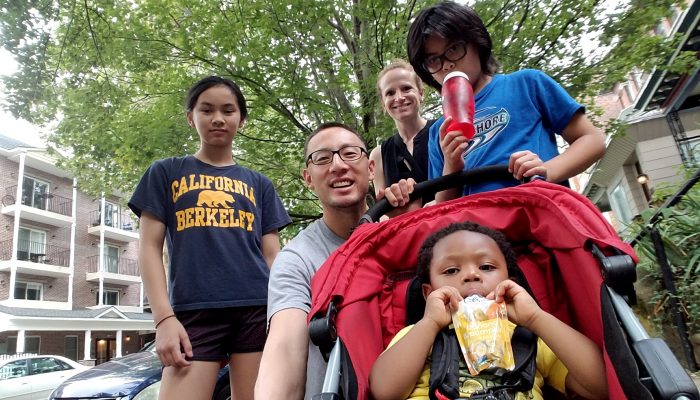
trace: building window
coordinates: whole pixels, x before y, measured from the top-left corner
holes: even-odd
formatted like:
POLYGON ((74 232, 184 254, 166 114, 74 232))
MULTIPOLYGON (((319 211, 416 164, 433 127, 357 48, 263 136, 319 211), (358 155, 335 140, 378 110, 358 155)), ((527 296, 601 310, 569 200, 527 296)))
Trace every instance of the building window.
POLYGON ((39 209, 46 210, 47 208, 47 200, 49 196, 49 183, 41 181, 29 176, 25 176, 23 180, 22 193, 22 204, 39 209))
POLYGON ((119 273, 119 247, 110 245, 105 245, 104 264, 104 271, 112 273, 119 273))
POLYGON ((64 356, 75 361, 78 361, 78 337, 73 335, 69 336, 64 336, 64 356))
MULTIPOLYGON (((25 347, 23 351, 25 353, 29 353, 40 354, 40 344, 41 338, 38 336, 25 336, 25 347)), ((8 336, 8 343, 7 354, 16 354, 17 336, 8 336)))
POLYGON ((629 207, 629 203, 625 194, 622 184, 618 184, 613 190, 610 197, 611 207, 618 220, 623 223, 627 224, 631 222, 632 218, 631 212, 629 207))
POLYGON ((119 291, 113 290, 105 290, 103 294, 103 304, 108 305, 119 305, 119 291))
POLYGON ((15 285, 15 293, 14 298, 20 300, 36 300, 38 301, 43 300, 43 284, 35 282, 25 282, 17 281, 15 285))
POLYGON ((691 167, 697 166, 700 162, 700 135, 688 138, 688 151, 690 153, 686 157, 691 167))
POLYGON ((19 231, 17 259, 23 261, 42 262, 46 255, 46 232, 38 230, 20 227, 19 231))
MULTIPOLYGON (((119 294, 120 294, 119 290, 108 289, 104 289, 103 292, 102 300, 103 305, 119 305, 119 294)), ((96 303, 98 303, 98 298, 96 298, 96 303)), ((99 294, 96 295, 99 296, 99 294)))
POLYGON ((121 228, 120 219, 120 206, 114 203, 109 202, 105 200, 105 206, 104 225, 107 226, 117 228, 121 228))

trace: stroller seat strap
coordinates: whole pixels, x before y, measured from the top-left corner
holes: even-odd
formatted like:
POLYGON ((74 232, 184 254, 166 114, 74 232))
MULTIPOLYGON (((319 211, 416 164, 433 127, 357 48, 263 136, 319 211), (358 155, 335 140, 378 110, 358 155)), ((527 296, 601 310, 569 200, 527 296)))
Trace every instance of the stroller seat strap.
MULTIPOLYGON (((536 371, 537 336, 525 328, 518 326, 514 330, 511 341, 515 363, 514 369, 505 373, 499 378, 500 382, 496 385, 472 394, 471 399, 484 399, 503 400, 514 399, 515 393, 529 391, 533 387, 536 371)), ((459 385, 460 361, 463 357, 454 329, 444 329, 437 336, 432 348, 429 387, 429 396, 431 400, 452 400, 460 398, 459 385)))

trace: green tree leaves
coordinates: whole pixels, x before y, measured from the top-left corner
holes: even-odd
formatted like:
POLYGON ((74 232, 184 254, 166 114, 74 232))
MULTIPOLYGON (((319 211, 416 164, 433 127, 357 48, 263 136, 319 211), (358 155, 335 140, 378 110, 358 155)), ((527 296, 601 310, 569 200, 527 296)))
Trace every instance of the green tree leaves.
MULTIPOLYGON (((405 56, 406 32, 413 17, 431 2, 416 0, 346 0, 230 1, 160 0, 104 1, 2 0, 0 22, 3 47, 14 54, 21 67, 17 74, 5 80, 8 109, 15 115, 39 124, 58 121, 49 143, 70 156, 62 162, 76 174, 83 189, 94 192, 116 190, 129 193, 146 167, 157 158, 194 152, 198 145, 197 133, 186 125, 181 102, 188 87, 203 75, 216 74, 234 78, 242 87, 250 106, 249 120, 235 140, 237 161, 267 174, 276 185, 290 212, 304 222, 320 213, 312 193, 305 188, 299 174, 302 164, 302 147, 306 134, 322 121, 341 121, 357 127, 371 146, 393 132, 393 122, 381 113, 375 91, 377 72, 391 59, 405 56)), ((663 39, 645 37, 661 17, 670 13, 672 0, 645 1, 644 8, 621 7, 609 15, 604 12, 606 4, 596 0, 486 0, 474 4, 490 30, 504 73, 523 68, 541 68, 557 79, 575 96, 587 97, 617 81, 634 65, 649 67, 656 57, 664 57, 669 48, 663 39), (598 32, 611 52, 591 58, 580 39, 598 32)), ((438 98, 430 88, 425 108, 433 111, 438 98)))

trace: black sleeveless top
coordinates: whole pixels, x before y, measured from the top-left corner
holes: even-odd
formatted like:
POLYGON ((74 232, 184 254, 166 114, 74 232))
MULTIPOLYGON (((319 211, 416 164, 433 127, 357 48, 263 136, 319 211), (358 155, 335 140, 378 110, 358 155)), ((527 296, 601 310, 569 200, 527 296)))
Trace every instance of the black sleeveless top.
MULTIPOLYGON (((429 120, 413 139, 413 156, 408 150, 400 135, 396 132, 393 136, 381 143, 381 152, 385 183, 386 187, 403 179, 413 178, 418 183, 428 179, 429 158, 428 151, 428 147, 429 129, 436 120, 429 120)), ((435 195, 423 197, 423 204, 433 200, 435 195)))

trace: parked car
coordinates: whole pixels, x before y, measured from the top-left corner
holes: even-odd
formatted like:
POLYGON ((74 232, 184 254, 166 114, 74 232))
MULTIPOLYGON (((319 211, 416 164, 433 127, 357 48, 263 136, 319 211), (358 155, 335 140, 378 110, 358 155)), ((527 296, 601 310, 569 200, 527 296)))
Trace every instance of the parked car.
POLYGON ((0 399, 27 400, 46 399, 49 394, 66 379, 88 368, 63 356, 27 354, 19 354, 17 355, 0 355, 0 399))
MULTIPOLYGON (((75 400, 89 399, 112 400, 157 400, 159 392, 162 370, 162 366, 155 352, 154 342, 150 342, 137 352, 96 366, 80 373, 67 380, 53 391, 49 397, 50 400, 62 400, 66 399, 75 400)), ((228 365, 220 370, 212 399, 217 400, 230 400, 230 387, 228 373, 228 365)))

